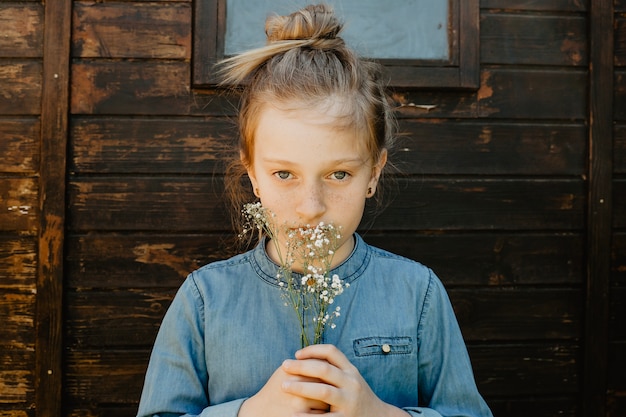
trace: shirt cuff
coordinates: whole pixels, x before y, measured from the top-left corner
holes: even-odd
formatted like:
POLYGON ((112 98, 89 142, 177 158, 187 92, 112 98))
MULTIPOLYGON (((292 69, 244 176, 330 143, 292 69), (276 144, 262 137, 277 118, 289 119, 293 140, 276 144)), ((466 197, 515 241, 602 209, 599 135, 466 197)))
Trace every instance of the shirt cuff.
POLYGON ((243 403, 247 398, 239 399, 223 403, 208 407, 202 411, 199 417, 237 417, 239 411, 243 403))

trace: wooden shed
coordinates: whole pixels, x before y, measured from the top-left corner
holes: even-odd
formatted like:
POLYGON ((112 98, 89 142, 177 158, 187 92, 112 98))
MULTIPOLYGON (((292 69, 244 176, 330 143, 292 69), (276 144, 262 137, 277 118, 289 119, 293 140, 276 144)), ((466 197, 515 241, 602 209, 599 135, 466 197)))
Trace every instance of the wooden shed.
MULTIPOLYGON (((212 86, 211 62, 222 54, 223 0, 0 0, 0 417, 135 416, 150 349, 162 318, 177 287, 192 269, 231 254, 223 239, 231 237, 222 196, 223 164, 235 137, 233 98, 212 86)), ((452 0, 456 54, 451 65, 391 65, 392 89, 402 132, 396 159, 401 171, 391 205, 361 232, 367 241, 431 265, 446 285, 459 319, 480 388, 497 417, 535 416, 626 417, 626 0, 452 0)))

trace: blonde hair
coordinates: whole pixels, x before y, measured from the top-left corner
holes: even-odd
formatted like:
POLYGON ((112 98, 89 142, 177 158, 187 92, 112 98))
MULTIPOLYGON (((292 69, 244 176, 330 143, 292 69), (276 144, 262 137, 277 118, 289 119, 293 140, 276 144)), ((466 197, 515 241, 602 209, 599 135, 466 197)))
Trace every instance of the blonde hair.
POLYGON ((241 206, 253 197, 245 180, 246 166, 253 164, 254 134, 260 113, 266 103, 295 105, 299 108, 319 109, 323 106, 333 106, 333 111, 339 106, 339 115, 344 126, 364 133, 366 147, 374 163, 379 160, 382 152, 390 148, 395 134, 395 121, 385 91, 386 86, 381 66, 375 62, 362 59, 338 36, 343 26, 329 5, 310 5, 287 16, 272 15, 267 19, 265 27, 267 38, 266 46, 248 51, 224 60, 218 65, 223 85, 242 85, 239 113, 239 150, 241 156, 228 167, 226 178, 226 190, 234 210, 234 226, 239 227, 241 206))

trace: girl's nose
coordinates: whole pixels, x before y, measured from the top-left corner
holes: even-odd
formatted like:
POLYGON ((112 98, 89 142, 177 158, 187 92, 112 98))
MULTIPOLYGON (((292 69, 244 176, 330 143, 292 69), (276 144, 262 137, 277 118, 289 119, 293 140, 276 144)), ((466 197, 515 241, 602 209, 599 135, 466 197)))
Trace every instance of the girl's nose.
POLYGON ((312 223, 317 220, 319 220, 326 209, 324 198, 323 187, 319 184, 310 184, 302 189, 296 209, 298 216, 304 221, 312 223))

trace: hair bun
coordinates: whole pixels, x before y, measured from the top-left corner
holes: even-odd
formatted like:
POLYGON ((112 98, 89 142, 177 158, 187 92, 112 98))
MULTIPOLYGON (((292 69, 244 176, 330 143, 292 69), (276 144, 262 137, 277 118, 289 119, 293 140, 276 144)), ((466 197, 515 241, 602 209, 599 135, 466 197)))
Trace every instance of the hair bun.
POLYGON ((330 47, 336 46, 344 42, 338 35, 344 25, 337 19, 332 8, 327 5, 321 4, 319 5, 310 5, 287 16, 282 16, 276 15, 268 17, 265 27, 268 43, 295 40, 299 40, 306 41, 306 45, 314 47, 321 47, 325 46, 330 47))

